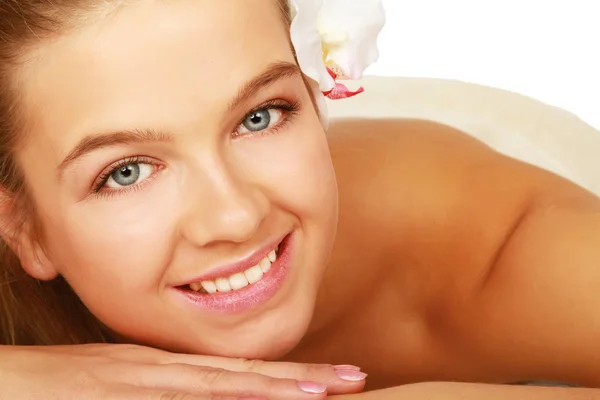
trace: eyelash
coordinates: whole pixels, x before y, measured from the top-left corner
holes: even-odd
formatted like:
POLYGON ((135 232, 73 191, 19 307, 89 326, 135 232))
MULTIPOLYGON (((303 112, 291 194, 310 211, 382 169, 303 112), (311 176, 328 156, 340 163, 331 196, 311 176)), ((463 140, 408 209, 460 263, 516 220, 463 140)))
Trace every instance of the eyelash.
MULTIPOLYGON (((140 156, 134 156, 122 159, 112 164, 103 171, 98 177, 93 185, 92 191, 94 195, 110 196, 122 193, 125 191, 141 189, 145 183, 149 183, 156 174, 156 170, 151 176, 140 183, 116 190, 102 190, 112 175, 119 169, 132 164, 147 164, 151 165, 156 169, 159 165, 156 161, 148 157, 140 156)), ((274 109, 282 112, 281 121, 275 126, 261 131, 251 132, 240 134, 233 133, 233 137, 240 137, 275 134, 285 127, 297 114, 300 109, 300 102, 289 102, 282 100, 272 100, 258 106, 247 112, 237 125, 236 128, 243 124, 248 117, 262 110, 274 109)))
MULTIPOLYGON (((132 157, 127 157, 112 164, 108 167, 99 175, 94 184, 92 189, 94 194, 101 194, 102 190, 112 175, 117 171, 122 168, 132 164, 147 164, 151 165, 156 169, 159 165, 156 161, 148 157, 140 156, 134 156, 132 157)), ((118 193, 124 190, 131 190, 138 187, 151 180, 152 176, 140 183, 132 185, 126 188, 118 190, 113 190, 115 189, 104 191, 110 193, 118 193)), ((152 174, 154 175, 156 171, 152 174)))
POLYGON ((275 126, 261 131, 238 134, 233 133, 234 137, 243 137, 261 135, 268 135, 276 133, 287 126, 287 125, 297 114, 300 109, 300 103, 296 101, 292 102, 281 100, 272 100, 258 106, 247 112, 243 118, 238 122, 237 127, 243 124, 246 118, 259 111, 272 109, 277 110, 282 112, 281 121, 275 126))

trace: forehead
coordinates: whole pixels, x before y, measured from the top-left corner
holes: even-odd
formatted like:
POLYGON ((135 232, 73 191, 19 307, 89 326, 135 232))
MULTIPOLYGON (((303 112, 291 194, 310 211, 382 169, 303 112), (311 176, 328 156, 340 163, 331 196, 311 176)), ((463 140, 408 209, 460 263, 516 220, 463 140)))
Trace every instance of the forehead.
POLYGON ((39 46, 35 59, 24 72, 22 85, 25 110, 40 130, 46 132, 60 130, 64 138, 72 132, 89 131, 164 125, 175 116, 181 122, 201 116, 200 109, 216 112, 223 109, 242 84, 263 70, 274 61, 294 61, 284 24, 276 0, 172 0, 141 0, 125 6, 115 12, 51 43, 39 46))

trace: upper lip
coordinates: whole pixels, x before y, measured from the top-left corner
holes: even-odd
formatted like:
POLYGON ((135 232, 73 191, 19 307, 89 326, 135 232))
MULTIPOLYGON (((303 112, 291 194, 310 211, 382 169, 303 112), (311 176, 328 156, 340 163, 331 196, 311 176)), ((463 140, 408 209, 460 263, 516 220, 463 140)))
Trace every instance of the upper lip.
POLYGON ((174 286, 179 287, 189 285, 193 283, 199 283, 203 281, 213 281, 218 278, 225 277, 238 273, 241 273, 256 265, 281 243, 287 234, 270 241, 258 249, 247 255, 234 261, 228 262, 222 265, 210 268, 202 274, 193 278, 177 284, 174 286))

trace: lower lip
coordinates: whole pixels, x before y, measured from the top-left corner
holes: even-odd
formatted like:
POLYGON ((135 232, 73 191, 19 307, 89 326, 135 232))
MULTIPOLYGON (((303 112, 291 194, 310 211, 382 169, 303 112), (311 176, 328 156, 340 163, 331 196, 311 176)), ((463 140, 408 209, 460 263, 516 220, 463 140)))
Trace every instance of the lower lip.
POLYGON ((290 234, 281 242, 279 253, 275 262, 271 264, 271 269, 257 282, 239 290, 224 293, 208 294, 203 294, 178 288, 176 290, 197 307, 209 312, 230 313, 240 313, 257 307, 271 299, 279 290, 283 285, 289 269, 291 250, 292 252, 292 239, 290 234))

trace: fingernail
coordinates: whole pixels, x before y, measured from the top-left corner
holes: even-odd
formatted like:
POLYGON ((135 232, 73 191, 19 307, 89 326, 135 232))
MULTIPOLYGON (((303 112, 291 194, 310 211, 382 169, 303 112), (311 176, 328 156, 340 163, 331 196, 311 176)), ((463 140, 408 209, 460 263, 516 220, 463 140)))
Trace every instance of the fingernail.
POLYGON ((332 368, 334 368, 334 370, 353 370, 360 371, 361 369, 361 368, 356 366, 350 365, 336 365, 332 368))
POLYGON ((335 369, 336 373, 340 379, 347 381, 356 382, 364 380, 367 376, 368 375, 360 371, 354 370, 335 369))
POLYGON ((327 391, 327 386, 323 384, 314 382, 304 381, 300 381, 298 382, 297 383, 297 387, 304 392, 312 394, 321 394, 327 391))

